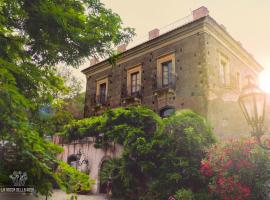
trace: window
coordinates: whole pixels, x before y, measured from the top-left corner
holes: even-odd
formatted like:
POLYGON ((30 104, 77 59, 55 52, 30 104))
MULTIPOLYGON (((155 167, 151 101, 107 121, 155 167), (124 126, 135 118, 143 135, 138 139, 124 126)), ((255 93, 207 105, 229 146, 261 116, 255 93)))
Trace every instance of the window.
POLYGON ((134 67, 133 67, 127 70, 127 91, 128 95, 132 95, 137 94, 141 91, 141 65, 139 65, 134 67))
POLYGON ((173 114, 175 113, 175 108, 171 107, 166 107, 160 110, 160 115, 162 118, 167 117, 168 117, 173 114))
POLYGON ((101 85, 100 83, 100 94, 99 92, 100 101, 101 103, 105 103, 106 99, 106 83, 102 83, 101 85))
POLYGON ((97 83, 96 98, 96 103, 104 105, 105 104, 107 100, 108 84, 108 78, 103 78, 105 79, 98 80, 97 83))
POLYGON ((174 54, 171 54, 163 56, 157 59, 157 84, 158 88, 160 88, 168 86, 174 83, 175 79, 175 58, 174 54))
POLYGON ((140 90, 140 86, 139 82, 140 84, 140 79, 139 75, 140 75, 139 71, 132 73, 131 76, 131 94, 134 94, 140 90))
POLYGON ((220 56, 220 81, 222 86, 229 87, 230 85, 230 68, 229 64, 228 59, 221 55, 220 56))
POLYGON ((162 86, 168 86, 172 81, 172 62, 171 60, 169 61, 165 62, 161 64, 162 66, 162 86))

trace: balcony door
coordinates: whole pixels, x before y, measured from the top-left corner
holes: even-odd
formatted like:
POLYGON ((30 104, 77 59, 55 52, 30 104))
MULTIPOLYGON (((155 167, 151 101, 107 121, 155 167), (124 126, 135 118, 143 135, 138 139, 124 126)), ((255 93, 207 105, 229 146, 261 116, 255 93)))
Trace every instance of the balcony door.
POLYGON ((99 97, 100 103, 104 104, 106 101, 106 93, 107 89, 105 88, 107 88, 106 83, 102 83, 101 85, 100 83, 100 92, 99 97))
POLYGON ((108 78, 104 78, 97 81, 96 97, 96 103, 104 105, 105 104, 107 100, 108 88, 108 78))
POLYGON ((129 68, 127 71, 127 94, 130 95, 138 95, 141 90, 141 65, 137 65, 137 66, 129 68))
POLYGON ((162 66, 162 86, 168 86, 171 82, 172 84, 172 62, 171 60, 166 62, 165 62, 161 64, 162 66))
POLYGON ((132 73, 131 76, 131 94, 135 94, 140 91, 140 75, 139 71, 132 73))

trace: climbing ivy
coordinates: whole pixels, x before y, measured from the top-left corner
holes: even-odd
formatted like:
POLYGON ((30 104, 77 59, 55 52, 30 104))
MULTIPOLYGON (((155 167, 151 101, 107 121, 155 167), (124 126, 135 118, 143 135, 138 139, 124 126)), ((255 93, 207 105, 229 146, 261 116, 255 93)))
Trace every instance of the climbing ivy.
POLYGON ((216 141, 210 127, 204 118, 191 111, 186 111, 178 112, 174 115, 165 119, 161 119, 156 113, 149 109, 144 107, 136 106, 137 107, 120 108, 109 110, 101 115, 73 122, 65 127, 64 135, 68 140, 80 139, 84 137, 95 137, 96 148, 110 148, 112 143, 117 143, 123 145, 123 152, 120 158, 106 162, 101 173, 103 181, 108 179, 111 175, 113 184, 113 195, 131 200, 136 200, 140 199, 145 200, 151 199, 162 200, 167 198, 181 188, 189 188, 194 192, 200 192, 205 189, 205 183, 199 172, 200 162, 204 155, 204 149, 216 141))

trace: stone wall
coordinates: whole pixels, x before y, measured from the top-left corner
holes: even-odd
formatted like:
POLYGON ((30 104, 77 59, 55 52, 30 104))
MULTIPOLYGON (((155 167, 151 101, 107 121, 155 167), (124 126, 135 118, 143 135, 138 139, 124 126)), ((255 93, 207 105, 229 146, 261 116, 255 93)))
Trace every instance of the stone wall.
MULTIPOLYGON (((66 162, 67 162, 69 156, 74 155, 75 155, 80 152, 82 153, 86 160, 88 160, 89 174, 90 178, 95 180, 96 184, 93 186, 92 191, 94 193, 99 193, 100 180, 99 178, 100 168, 103 162, 103 161, 116 157, 120 157, 122 153, 122 148, 119 144, 114 144, 112 148, 108 150, 100 149, 95 148, 93 138, 86 138, 84 139, 79 141, 75 141, 71 143, 67 144, 60 144, 64 149, 63 153, 59 154, 59 158, 66 162)), ((59 143, 59 141, 54 141, 55 143, 59 143)))
POLYGON ((247 76, 251 75, 257 82, 257 78, 259 71, 254 69, 254 63, 252 63, 247 59, 240 55, 239 50, 229 45, 228 41, 225 38, 224 33, 213 32, 212 34, 206 34, 205 39, 206 43, 205 47, 206 53, 206 62, 208 86, 207 93, 207 117, 213 128, 214 133, 216 133, 222 138, 237 137, 241 135, 247 135, 251 132, 249 128, 239 105, 238 100, 241 90, 247 83, 247 76), (230 83, 228 87, 221 83, 220 64, 220 56, 226 57, 230 70, 230 83))
POLYGON ((93 115, 93 108, 95 105, 91 103, 96 91, 96 80, 107 75, 109 78, 108 94, 109 98, 109 102, 108 107, 112 108, 122 106, 121 96, 122 96, 127 87, 127 78, 126 76, 128 68, 141 64, 142 66, 142 96, 141 103, 157 112, 163 107, 159 105, 154 94, 155 87, 157 80, 157 60, 160 56, 171 53, 175 55, 176 71, 177 78, 176 85, 176 95, 173 100, 172 105, 180 109, 186 108, 190 108, 201 114, 205 114, 206 112, 204 93, 203 89, 206 78, 201 75, 205 73, 202 68, 204 60, 204 38, 203 33, 197 32, 197 33, 187 38, 149 52, 120 64, 117 64, 111 68, 99 73, 92 75, 87 79, 86 100, 86 107, 85 112, 87 117, 93 115))
POLYGON ((86 73, 87 77, 85 116, 90 116, 101 113, 106 109, 126 106, 123 102, 122 98, 127 88, 127 69, 137 65, 142 65, 142 93, 141 104, 146 106, 158 113, 164 106, 169 105, 174 107, 178 110, 185 109, 190 109, 206 117, 212 126, 214 132, 222 138, 226 137, 237 136, 249 133, 249 129, 241 111, 237 101, 242 87, 246 84, 246 75, 252 75, 256 81, 258 72, 262 69, 252 56, 246 52, 238 42, 231 38, 223 26, 218 25, 211 17, 205 17, 186 25, 167 34, 160 36, 133 49, 125 51, 113 67, 107 62, 90 67, 92 73, 86 73), (173 95, 158 97, 155 93, 155 87, 157 83, 157 59, 167 54, 174 54, 175 59, 176 85, 173 95), (107 105, 97 111, 93 109, 96 107, 92 100, 94 97, 96 89, 96 80, 107 75, 109 79, 108 92, 109 100, 107 105), (220 83, 220 55, 224 56, 228 61, 230 68, 230 85, 225 87, 220 83))

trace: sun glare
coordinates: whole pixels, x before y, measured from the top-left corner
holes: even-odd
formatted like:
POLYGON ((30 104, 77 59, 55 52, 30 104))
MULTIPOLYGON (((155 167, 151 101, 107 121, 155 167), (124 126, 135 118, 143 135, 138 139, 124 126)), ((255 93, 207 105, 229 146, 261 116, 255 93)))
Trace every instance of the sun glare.
POLYGON ((260 87, 264 92, 269 93, 270 93, 270 70, 264 70, 259 76, 259 83, 260 87))

